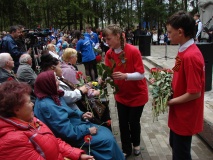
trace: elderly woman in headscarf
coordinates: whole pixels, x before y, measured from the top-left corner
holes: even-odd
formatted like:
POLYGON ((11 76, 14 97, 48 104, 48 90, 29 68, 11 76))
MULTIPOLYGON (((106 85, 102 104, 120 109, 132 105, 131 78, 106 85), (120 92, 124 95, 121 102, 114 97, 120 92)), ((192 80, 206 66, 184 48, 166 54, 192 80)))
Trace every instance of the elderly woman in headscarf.
POLYGON ((36 116, 44 122, 53 132, 56 136, 61 138, 70 144, 79 147, 83 145, 90 148, 89 150, 94 157, 99 160, 125 160, 124 156, 116 142, 110 130, 105 127, 96 125, 88 121, 92 118, 92 114, 89 112, 84 113, 78 109, 73 109, 67 106, 63 98, 63 91, 59 90, 59 83, 53 71, 46 71, 39 74, 36 80, 35 85, 35 93, 38 98, 35 103, 34 111, 36 116), (92 136, 90 143, 85 143, 84 139, 88 135, 92 136))
MULTIPOLYGON (((62 69, 61 62, 57 59, 53 57, 49 54, 43 54, 41 57, 41 61, 40 66, 43 72, 44 71, 51 70, 55 72, 57 77, 59 81, 59 89, 64 91, 64 95, 63 97, 67 105, 73 109, 77 109, 78 108, 82 111, 86 112, 87 111, 91 111, 94 113, 94 117, 89 121, 91 121, 96 124, 100 124, 106 121, 111 119, 109 113, 109 108, 104 106, 101 102, 97 102, 98 100, 93 101, 95 99, 90 96, 95 96, 99 94, 100 92, 101 91, 96 91, 90 87, 85 85, 78 87, 76 87, 75 83, 71 83, 74 81, 68 81, 71 79, 76 79, 76 71, 75 71, 71 69, 74 66, 63 63, 67 66, 68 72, 71 70, 71 72, 73 71, 73 74, 66 74, 64 78, 62 75, 63 74, 62 69), (85 100, 87 97, 87 103, 85 100), (90 95, 89 99, 87 94, 88 95, 90 95), (89 101, 90 97, 92 99, 89 101)), ((108 127, 111 131, 111 125, 106 125, 108 124, 104 123, 103 126, 108 127)), ((70 54, 71 58, 67 56, 67 59, 77 59, 71 55, 70 54)), ((72 49, 70 51, 75 50, 70 48, 68 50, 72 49)), ((64 55, 67 55, 66 51, 64 55)))
POLYGON ((64 91, 64 95, 63 97, 68 106, 72 108, 78 108, 78 106, 74 103, 80 100, 84 94, 86 94, 88 90, 85 85, 77 88, 74 84, 70 83, 65 79, 62 77, 62 73, 61 64, 59 60, 49 54, 43 54, 41 57, 41 61, 40 66, 42 70, 42 71, 46 71, 51 70, 55 72, 57 77, 58 77, 59 81, 59 88, 64 91))
POLYGON ((72 147, 60 139, 55 137, 51 130, 42 122, 38 119, 34 117, 33 108, 33 104, 30 99, 31 87, 27 83, 11 80, 5 82, 0 85, 0 149, 0 160, 11 160, 13 159, 18 160, 23 160, 27 159, 34 160, 62 160, 66 159, 79 160, 92 160, 93 156, 88 155, 84 154, 84 151, 80 149, 72 147))

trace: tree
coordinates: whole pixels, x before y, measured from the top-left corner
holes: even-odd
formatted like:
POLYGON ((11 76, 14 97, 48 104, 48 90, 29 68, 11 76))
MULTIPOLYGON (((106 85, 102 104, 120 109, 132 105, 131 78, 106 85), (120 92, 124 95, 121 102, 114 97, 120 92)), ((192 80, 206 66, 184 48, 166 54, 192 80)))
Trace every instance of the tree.
MULTIPOLYGON (((11 25, 17 24, 21 24, 29 28, 37 28, 38 24, 42 28, 47 28, 51 27, 63 29, 64 28, 71 30, 72 28, 79 29, 83 29, 87 23, 93 27, 97 28, 101 26, 102 28, 106 25, 112 23, 116 23, 123 27, 127 27, 130 28, 135 25, 139 24, 140 28, 143 21, 149 22, 151 28, 158 22, 161 27, 168 16, 172 14, 176 11, 182 8, 187 9, 187 0, 178 1, 174 0, 169 0, 169 3, 165 3, 165 0, 59 0, 36 0, 38 1, 30 0, 0 0, 0 29, 4 30, 11 25)), ((149 27, 148 25, 145 27, 149 27)))

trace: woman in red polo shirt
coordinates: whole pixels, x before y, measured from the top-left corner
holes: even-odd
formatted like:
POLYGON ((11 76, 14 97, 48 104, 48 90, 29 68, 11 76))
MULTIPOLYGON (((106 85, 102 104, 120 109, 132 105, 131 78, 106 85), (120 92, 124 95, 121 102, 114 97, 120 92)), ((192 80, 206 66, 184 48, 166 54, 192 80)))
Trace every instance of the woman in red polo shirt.
POLYGON ((105 64, 111 68, 114 62, 117 66, 114 68, 112 76, 115 82, 118 86, 119 90, 115 95, 115 100, 116 100, 119 122, 120 133, 121 135, 122 148, 127 158, 132 152, 132 144, 133 142, 134 152, 136 156, 140 154, 140 135, 141 131, 140 120, 143 110, 144 106, 148 100, 148 91, 146 81, 144 77, 144 70, 141 53, 137 48, 132 45, 126 43, 125 40, 122 29, 118 25, 113 24, 106 27, 103 31, 103 35, 106 39, 106 43, 108 44, 110 48, 107 52, 105 58, 105 64))

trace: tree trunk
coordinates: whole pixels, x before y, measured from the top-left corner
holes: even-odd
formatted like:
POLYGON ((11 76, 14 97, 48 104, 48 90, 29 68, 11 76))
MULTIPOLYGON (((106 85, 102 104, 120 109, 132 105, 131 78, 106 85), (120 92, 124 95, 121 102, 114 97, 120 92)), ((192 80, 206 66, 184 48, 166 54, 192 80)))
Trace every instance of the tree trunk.
POLYGON ((185 6, 184 10, 187 11, 188 3, 187 5, 187 0, 184 0, 185 3, 184 8, 185 6))
POLYGON ((129 30, 130 27, 130 18, 129 9, 129 5, 128 0, 126 0, 127 2, 127 20, 128 26, 127 24, 129 30))

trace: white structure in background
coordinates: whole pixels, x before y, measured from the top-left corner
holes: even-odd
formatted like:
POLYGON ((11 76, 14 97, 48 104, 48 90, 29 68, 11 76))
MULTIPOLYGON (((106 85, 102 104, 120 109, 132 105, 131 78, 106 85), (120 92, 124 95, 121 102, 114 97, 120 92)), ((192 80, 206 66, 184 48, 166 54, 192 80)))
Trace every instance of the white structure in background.
MULTIPOLYGON (((198 6, 200 17, 201 22, 202 20, 203 26, 203 27, 207 27, 209 29, 213 24, 213 0, 198 0, 198 6), (211 19, 212 17, 212 19, 209 24, 210 25, 206 26, 204 25, 211 19)), ((202 38, 207 38, 208 40, 208 33, 207 35, 204 31, 202 34, 202 38)))

